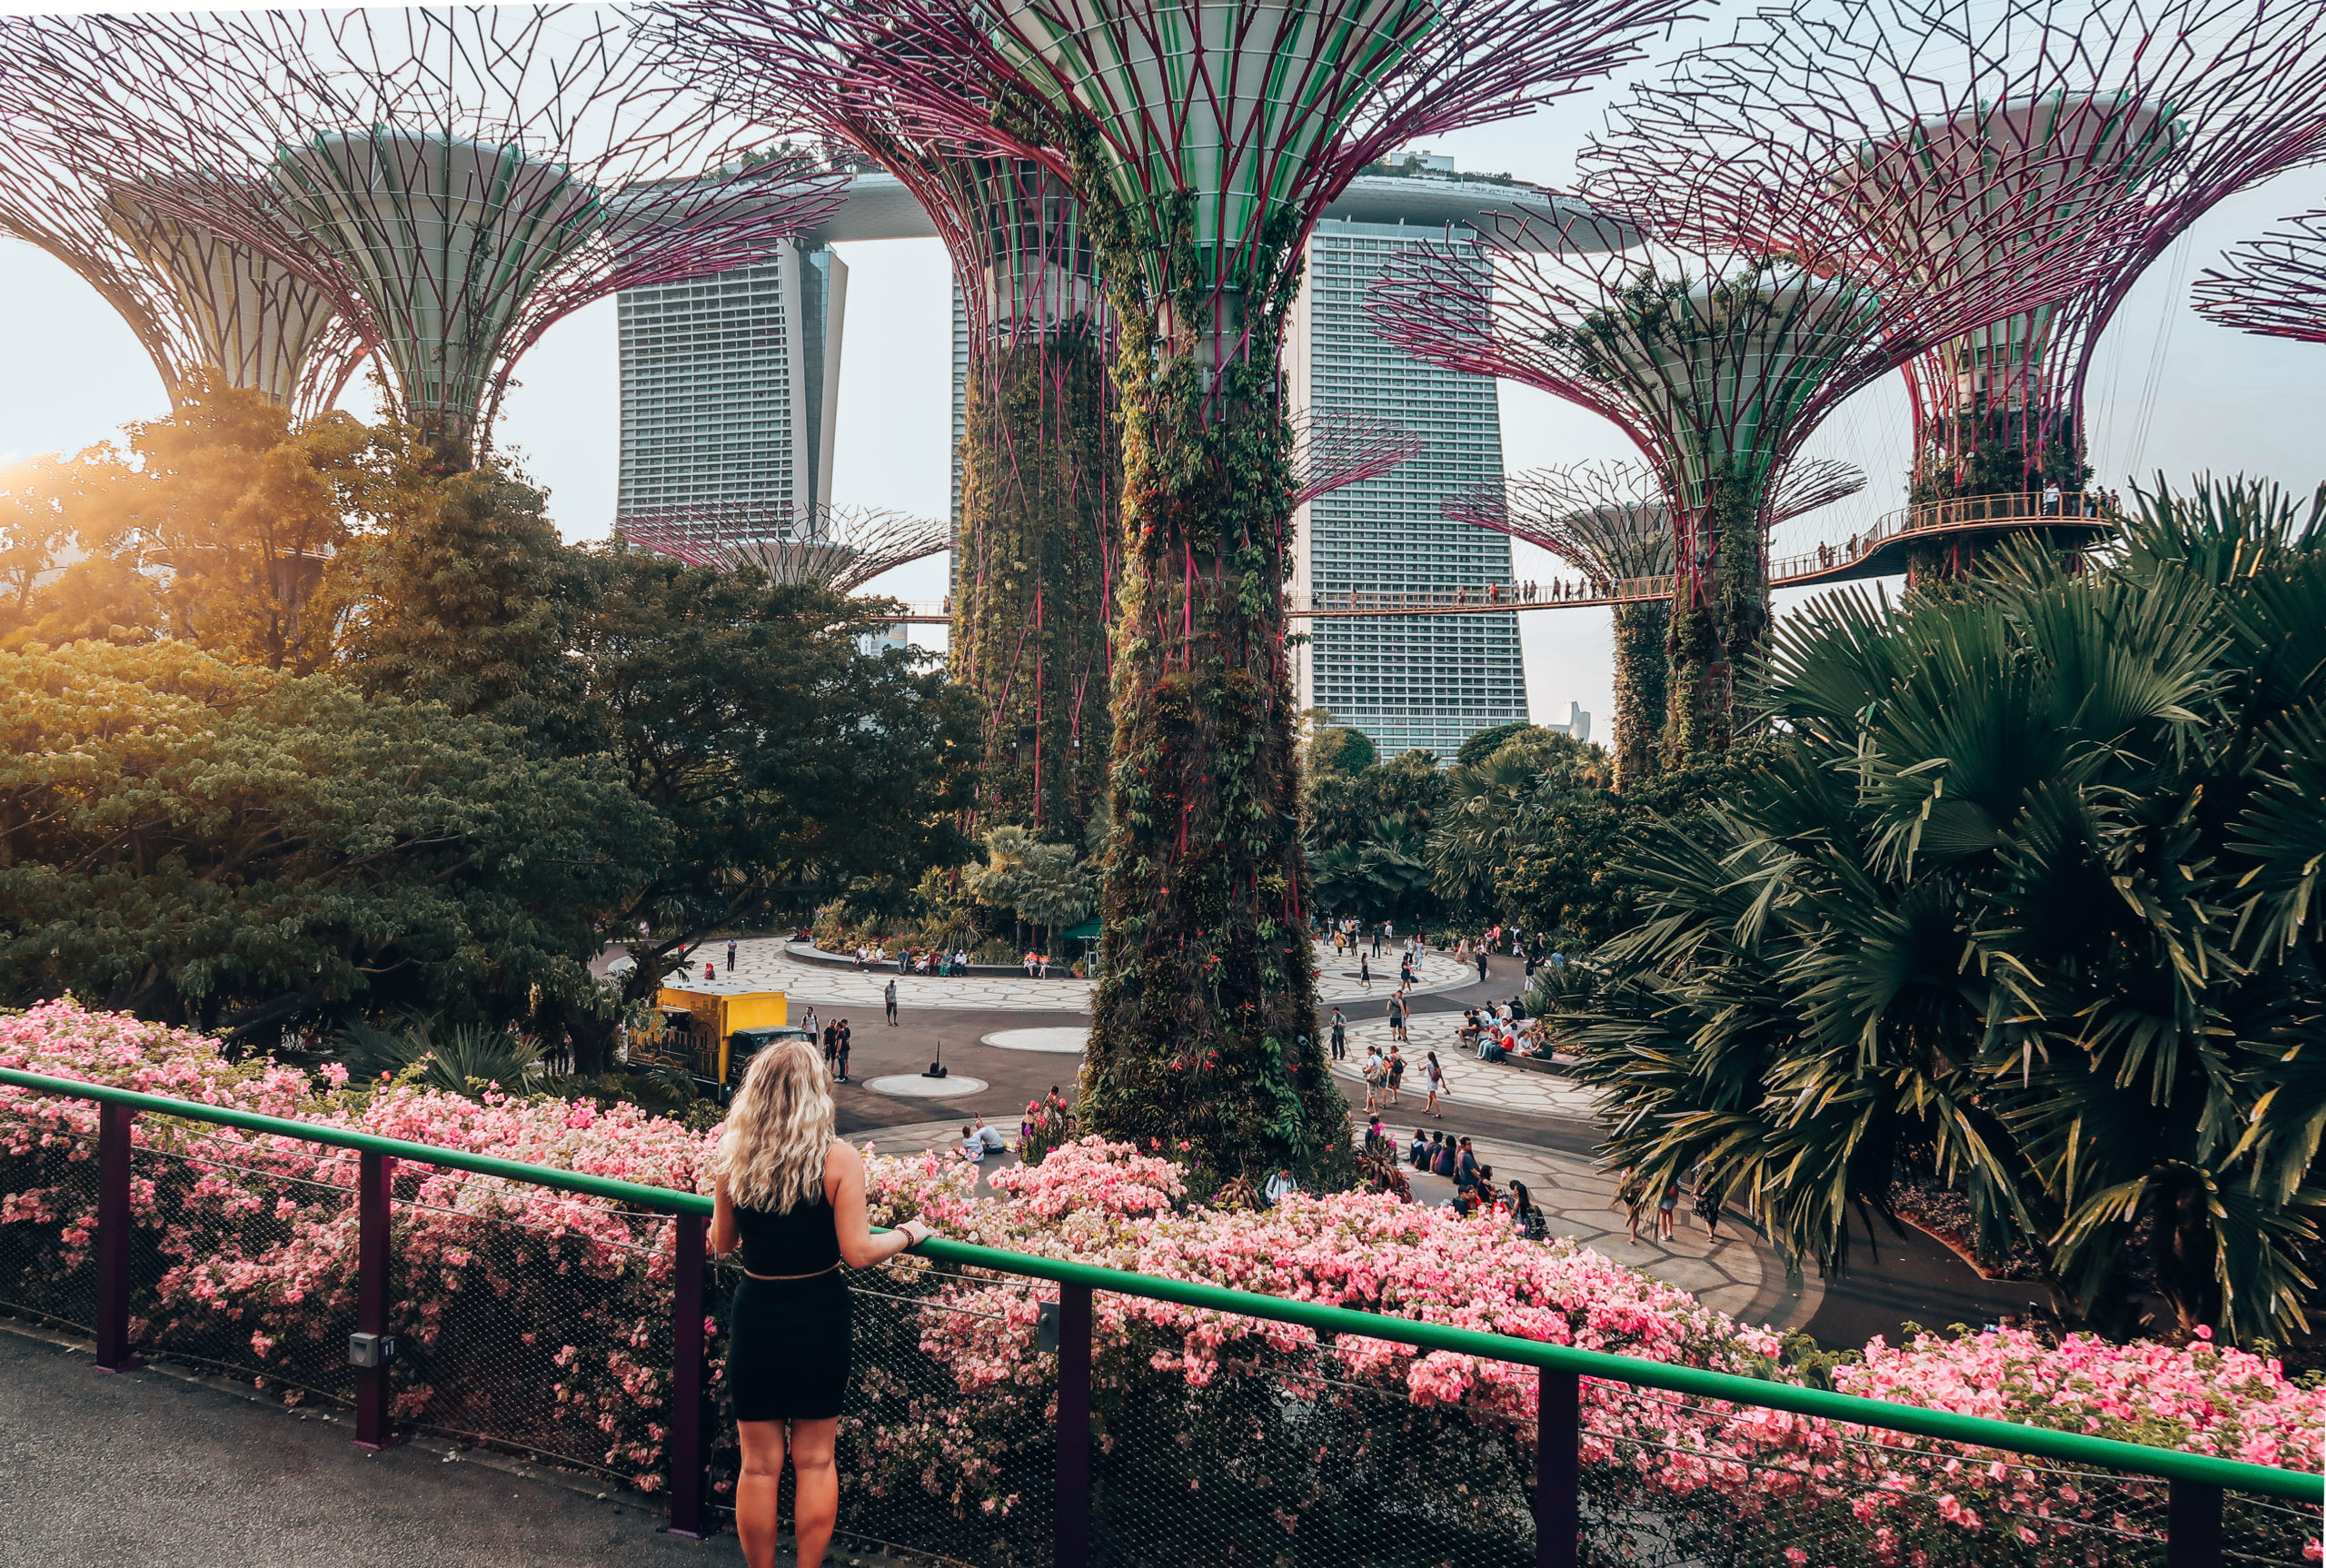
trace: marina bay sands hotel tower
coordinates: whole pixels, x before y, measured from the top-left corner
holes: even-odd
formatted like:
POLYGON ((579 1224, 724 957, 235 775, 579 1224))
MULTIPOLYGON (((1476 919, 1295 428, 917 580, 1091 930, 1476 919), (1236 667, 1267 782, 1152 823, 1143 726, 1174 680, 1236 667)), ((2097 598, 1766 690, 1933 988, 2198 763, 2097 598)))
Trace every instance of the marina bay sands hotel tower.
MULTIPOLYGON (((1295 415, 1359 415, 1411 430, 1429 444, 1404 465, 1313 500, 1299 510, 1295 596, 1468 588, 1513 581, 1507 538, 1444 519, 1439 501, 1502 476, 1498 402, 1493 380, 1436 369, 1381 342, 1364 315, 1367 288, 1406 246, 1463 237, 1483 211, 1550 216, 1550 194, 1522 183, 1456 174, 1449 160, 1423 154, 1357 178, 1311 237, 1304 292, 1295 309, 1286 360, 1295 415)), ((847 277, 834 243, 938 235, 935 225, 892 175, 858 174, 840 209, 772 264, 628 292, 620 297, 621 438, 618 516, 637 516, 671 506, 829 504, 847 277)), ((1385 756, 1418 747, 1446 759, 1476 730, 1527 718, 1525 670, 1513 615, 1315 619, 1298 660, 1299 700, 1368 734, 1385 756)), ((953 361, 957 412, 966 358, 958 308, 953 361)))

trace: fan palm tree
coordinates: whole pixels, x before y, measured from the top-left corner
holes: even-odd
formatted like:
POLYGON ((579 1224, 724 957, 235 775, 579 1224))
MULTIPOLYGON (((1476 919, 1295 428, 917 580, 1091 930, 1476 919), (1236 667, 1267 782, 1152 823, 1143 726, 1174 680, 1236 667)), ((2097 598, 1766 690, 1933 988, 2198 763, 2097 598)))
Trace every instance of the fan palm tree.
POLYGON ((1823 599, 1781 632, 1759 699, 1782 737, 1726 810, 1635 859, 1648 918, 1601 954, 1614 978, 1577 1022, 1591 1074, 1614 1096, 1613 1154, 1658 1185, 1702 1165, 1793 1251, 1842 1264, 1853 1204, 1880 1204, 1911 1158, 1963 1192, 1986 1242, 2032 1236, 2063 1296, 2095 1323, 2128 1329, 2137 1290, 2159 1295, 2179 1324, 2251 1337, 2301 1325, 2321 1205, 2314 1167, 2326 1116, 2326 987, 2318 961, 2325 934, 2326 489, 2304 511, 2270 486, 2234 482, 2143 495, 2119 559, 2080 575, 2029 547, 1954 600, 1893 607, 1854 593, 1823 599))

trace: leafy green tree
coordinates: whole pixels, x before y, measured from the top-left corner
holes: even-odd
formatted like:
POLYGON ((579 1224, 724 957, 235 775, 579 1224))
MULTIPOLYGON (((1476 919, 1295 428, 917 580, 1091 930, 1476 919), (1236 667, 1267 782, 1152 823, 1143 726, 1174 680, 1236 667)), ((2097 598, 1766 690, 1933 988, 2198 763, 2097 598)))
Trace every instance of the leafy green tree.
POLYGON ((1526 722, 1514 722, 1486 728, 1475 732, 1461 744, 1456 754, 1455 766, 1458 768, 1473 767, 1493 756, 1508 742, 1525 736, 1553 733, 1526 722))
POLYGON ((869 655, 859 641, 883 620, 880 608, 808 586, 771 584, 755 570, 721 573, 636 550, 605 557, 603 590, 577 633, 575 653, 615 774, 669 826, 671 846, 660 863, 609 911, 610 928, 637 961, 625 984, 631 997, 649 996, 686 949, 752 914, 807 910, 844 893, 856 907, 908 902, 927 868, 959 866, 969 855, 951 816, 968 804, 977 753, 975 709, 969 696, 905 650, 869 655))
POLYGON ((601 749, 605 733, 587 698, 588 673, 573 656, 582 625, 597 598, 604 571, 596 557, 562 543, 541 492, 499 461, 444 477, 428 475, 412 459, 368 498, 374 525, 354 539, 335 565, 327 599, 341 619, 338 663, 347 677, 367 690, 442 703, 456 713, 489 718, 522 729, 550 751, 577 756, 601 749))
POLYGON ((1843 1264, 1852 1206, 1883 1206, 1900 1174, 1934 1175, 1964 1194, 1983 1240, 2031 1239, 2064 1299, 2099 1326, 2129 1333, 2141 1293, 2161 1296, 2179 1327, 2275 1338, 2303 1326, 2321 1203, 2315 1166, 2326 1111, 2326 988, 2319 868, 2326 859, 2326 488, 2302 510, 2269 485, 2235 481, 2143 496, 2122 555, 2079 575, 2025 545, 1956 594, 1890 607, 1853 593, 1819 600, 1780 636, 1762 700, 1777 734, 1725 809, 1634 852, 1645 920, 1598 955, 1604 985, 1577 1019, 1588 1074, 1612 1093, 1610 1154, 1657 1186, 1699 1166, 1792 1250, 1843 1264))
POLYGON ((1610 772, 1604 751, 1559 733, 1529 726, 1508 726, 1499 745, 1450 769, 1430 837, 1427 856, 1437 897, 1463 920, 1488 923, 1509 913, 1496 880, 1524 852, 1556 837, 1566 827, 1562 814, 1606 791, 1610 772))
POLYGON ((0 990, 15 1004, 66 992, 146 1017, 254 1035, 333 1016, 412 1010, 494 1023, 525 1015, 538 999, 584 998, 595 992, 587 967, 601 945, 596 917, 662 858, 662 827, 627 790, 576 764, 532 757, 512 730, 431 707, 368 697, 326 675, 295 678, 164 642, 129 649, 92 643, 0 654, 0 990))

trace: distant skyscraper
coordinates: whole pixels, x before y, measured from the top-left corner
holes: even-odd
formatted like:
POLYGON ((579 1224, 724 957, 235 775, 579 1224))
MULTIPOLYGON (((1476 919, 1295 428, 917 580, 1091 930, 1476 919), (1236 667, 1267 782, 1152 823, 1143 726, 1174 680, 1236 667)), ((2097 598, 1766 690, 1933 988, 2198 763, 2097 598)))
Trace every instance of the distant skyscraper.
POLYGON ((848 268, 827 244, 782 250, 777 263, 621 293, 619 304, 621 428, 617 518, 652 515, 666 508, 740 504, 803 508, 829 504, 848 268))
MULTIPOLYGON (((1360 414, 1407 427, 1430 442, 1419 456, 1379 477, 1318 497, 1299 511, 1294 591, 1302 594, 1448 590, 1513 582, 1507 537, 1446 520, 1439 508, 1446 496, 1502 478, 1497 393, 1494 380, 1436 369, 1382 342, 1366 315, 1367 291, 1406 247, 1427 242, 1462 243, 1468 229, 1365 221, 1358 216, 1322 220, 1309 240, 1305 287, 1292 313, 1287 362, 1294 409, 1360 414)), ((1472 732, 1529 716, 1516 617, 1500 614, 1314 619, 1297 664, 1301 705, 1328 709, 1337 722, 1367 733, 1385 757, 1418 747, 1447 760, 1472 732)), ((1466 186, 1476 190, 1470 210, 1510 202, 1509 184, 1424 176, 1369 184, 1426 186, 1446 205, 1466 186)), ((1442 177, 1451 164, 1440 158, 1422 166, 1442 177)))

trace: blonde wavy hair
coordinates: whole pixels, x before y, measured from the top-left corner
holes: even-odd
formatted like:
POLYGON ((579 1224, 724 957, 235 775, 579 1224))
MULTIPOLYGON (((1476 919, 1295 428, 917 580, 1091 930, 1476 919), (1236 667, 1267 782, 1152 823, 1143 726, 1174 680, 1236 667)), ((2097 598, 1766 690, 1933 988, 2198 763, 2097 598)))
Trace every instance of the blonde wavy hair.
POLYGON ((805 1040, 786 1039, 769 1046, 753 1057, 729 1111, 717 1157, 717 1173, 725 1178, 731 1201, 744 1207, 782 1213, 821 1195, 822 1175, 834 1130, 834 1108, 819 1052, 805 1040))

